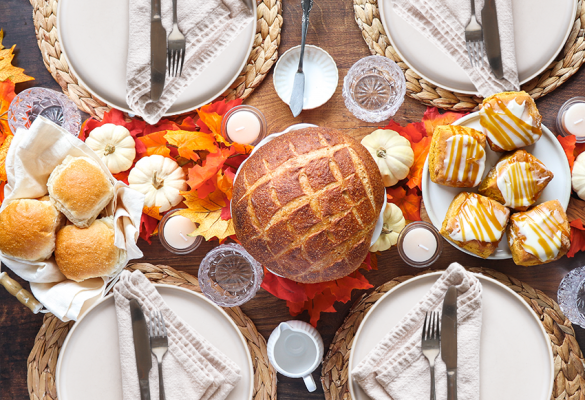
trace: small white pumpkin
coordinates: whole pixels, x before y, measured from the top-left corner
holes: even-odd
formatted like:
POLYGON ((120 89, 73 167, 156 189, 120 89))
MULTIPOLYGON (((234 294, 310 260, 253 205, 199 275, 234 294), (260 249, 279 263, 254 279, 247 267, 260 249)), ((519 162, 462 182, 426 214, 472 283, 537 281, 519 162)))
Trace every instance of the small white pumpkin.
POLYGON ((130 133, 124 126, 110 124, 106 124, 91 131, 85 142, 101 159, 108 168, 110 172, 114 174, 128 170, 132 165, 136 155, 135 142, 130 133))
POLYGON ((136 190, 145 195, 145 207, 151 207, 155 206, 159 207, 159 212, 165 212, 181 202, 183 198, 179 191, 187 191, 187 185, 183 169, 172 159, 158 155, 152 155, 139 160, 129 174, 128 181, 131 188, 136 190))
POLYGON ((410 142, 395 131, 389 130, 378 129, 362 139, 361 143, 370 153, 376 162, 382 175, 383 181, 386 187, 392 186, 402 179, 406 178, 414 161, 414 154, 410 142))
POLYGON ((573 189, 581 199, 585 200, 585 153, 581 153, 577 158, 574 163, 572 174, 572 185, 573 189))
POLYGON ((383 225, 382 232, 379 238, 370 249, 370 252, 383 251, 388 250, 389 248, 397 243, 399 234, 406 225, 405 219, 401 210, 399 207, 392 203, 387 203, 386 207, 383 214, 383 225))

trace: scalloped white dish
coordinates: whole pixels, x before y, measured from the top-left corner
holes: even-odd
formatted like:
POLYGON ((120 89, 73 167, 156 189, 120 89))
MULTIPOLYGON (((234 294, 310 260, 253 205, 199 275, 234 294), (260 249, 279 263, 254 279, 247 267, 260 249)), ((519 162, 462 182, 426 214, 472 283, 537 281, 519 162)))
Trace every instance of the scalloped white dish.
MULTIPOLYGON (((336 90, 338 83, 338 72, 336 64, 332 57, 324 50, 318 47, 306 44, 303 62, 303 69, 305 76, 305 86, 303 102, 303 110, 314 109, 324 104, 332 97, 336 90)), ((284 103, 289 104, 292 92, 294 77, 297 71, 300 55, 300 45, 290 49, 281 55, 275 67, 274 72, 273 81, 275 89, 278 95, 284 103)))

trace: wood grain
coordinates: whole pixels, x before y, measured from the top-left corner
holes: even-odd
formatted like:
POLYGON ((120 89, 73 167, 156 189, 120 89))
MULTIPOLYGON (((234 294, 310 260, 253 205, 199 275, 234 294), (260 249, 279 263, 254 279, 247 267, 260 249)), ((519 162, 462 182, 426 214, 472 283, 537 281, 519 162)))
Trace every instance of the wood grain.
MULTIPOLYGON (((359 138, 387 123, 369 124, 358 120, 346 110, 341 93, 342 81, 351 65, 361 58, 369 55, 369 51, 355 22, 351 0, 318 0, 312 10, 307 43, 320 46, 330 53, 337 63, 340 79, 337 91, 329 102, 316 110, 304 111, 297 119, 293 118, 287 106, 279 99, 274 90, 271 72, 246 103, 261 109, 266 115, 270 131, 277 132, 292 124, 304 122, 337 128, 359 138)), ((35 336, 42 324, 42 316, 33 314, 2 288, 0 292, 0 400, 22 400, 28 398, 26 379, 26 360, 33 344, 35 336)), ((60 90, 44 66, 36 42, 32 17, 32 8, 27 0, 0 0, 0 28, 5 30, 4 45, 17 44, 15 63, 37 79, 17 86, 17 92, 34 85, 60 90)), ((433 269, 445 269, 453 260, 471 267, 486 267, 501 271, 529 284, 555 299, 559 282, 568 271, 585 263, 585 252, 572 259, 564 258, 552 264, 528 268, 515 266, 511 261, 484 261, 462 253, 446 243, 443 255, 433 269)), ((261 290, 256 298, 242 308, 265 337, 281 322, 291 318, 284 302, 261 290)), ((156 238, 151 246, 140 239, 139 245, 145 254, 144 262, 169 265, 196 275, 201 258, 217 243, 206 243, 190 256, 175 256, 165 251, 156 238)), ((543 116, 543 123, 552 129, 558 109, 568 98, 585 93, 585 72, 580 71, 563 86, 537 103, 543 116)), ((420 271, 403 263, 394 248, 379 256, 379 270, 365 274, 375 287, 401 275, 415 274, 420 271)), ((301 15, 299 0, 284 0, 283 5, 284 20, 280 53, 300 43, 301 15)), ((283 400, 324 399, 322 388, 310 394, 306 391, 302 380, 285 378, 279 375, 278 398, 283 400)), ((337 313, 325 314, 318 326, 327 348, 352 304, 336 304, 337 313)), ((426 108, 408 97, 394 120, 402 124, 420 120, 426 108)), ((585 349, 585 332, 576 326, 578 342, 585 349)), ((319 368, 314 374, 315 380, 319 380, 319 368)), ((308 322, 308 316, 303 314, 299 318, 308 322)), ((355 292, 353 298, 357 298, 364 292, 355 292)))

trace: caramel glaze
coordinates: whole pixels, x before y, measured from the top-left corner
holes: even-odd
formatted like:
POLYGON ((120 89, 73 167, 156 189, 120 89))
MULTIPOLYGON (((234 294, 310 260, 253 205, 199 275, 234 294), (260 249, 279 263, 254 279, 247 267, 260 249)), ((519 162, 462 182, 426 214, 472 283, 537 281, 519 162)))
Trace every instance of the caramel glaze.
POLYGON ((476 183, 480 169, 479 160, 485 158, 485 152, 481 145, 461 127, 450 125, 449 128, 453 135, 450 139, 452 140, 448 157, 448 164, 446 169, 447 181, 470 181, 476 183), (461 161, 465 157, 463 176, 459 177, 461 161))
POLYGON ((497 95, 494 99, 500 109, 513 123, 513 125, 509 124, 493 107, 491 103, 486 103, 483 108, 484 113, 480 118, 481 124, 491 135, 496 143, 504 150, 515 150, 518 146, 514 142, 512 135, 520 139, 526 146, 534 143, 534 139, 533 135, 540 135, 540 129, 529 124, 513 114, 502 100, 497 95))
POLYGON ((546 259, 540 261, 545 261, 553 259, 558 255, 562 245, 562 235, 568 236, 571 234, 565 230, 564 224, 561 218, 555 218, 555 213, 541 207, 536 207, 530 212, 515 216, 516 221, 521 223, 533 233, 536 238, 536 243, 529 243, 527 236, 522 245, 528 252, 536 256, 540 259, 539 255, 541 252, 537 246, 544 252, 546 259), (537 217, 531 217, 530 213, 536 213, 537 217))
POLYGON ((480 201, 477 194, 470 193, 463 206, 460 211, 459 218, 463 219, 471 229, 471 232, 467 231, 464 223, 459 224, 463 241, 476 240, 483 242, 495 242, 499 240, 506 225, 506 220, 503 224, 497 219, 496 212, 492 206, 488 201, 487 205, 480 201))

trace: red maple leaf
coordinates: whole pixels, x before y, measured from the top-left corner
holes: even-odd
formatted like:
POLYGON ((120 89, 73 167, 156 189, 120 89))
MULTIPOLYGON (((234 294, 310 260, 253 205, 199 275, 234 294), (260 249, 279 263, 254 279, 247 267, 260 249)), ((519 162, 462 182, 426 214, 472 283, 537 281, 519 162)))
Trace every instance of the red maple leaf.
POLYGON ((156 230, 159 221, 157 219, 143 213, 141 217, 140 230, 140 237, 145 240, 150 244, 151 244, 150 238, 156 230))
POLYGON ((575 220, 571 221, 570 226, 571 226, 570 237, 571 245, 567 255, 568 259, 574 257, 577 252, 585 250, 585 228, 580 218, 575 220))
POLYGON ((469 113, 446 112, 442 114, 439 112, 438 108, 434 107, 427 107, 422 120, 427 136, 432 136, 433 133, 436 127, 442 125, 449 125, 455 122, 469 113))
POLYGON ((430 146, 432 139, 431 137, 424 137, 421 141, 412 144, 412 148, 414 153, 414 162, 410 169, 407 179, 408 179, 407 186, 412 189, 416 187, 422 189, 422 176, 426 159, 430 150, 430 146))
POLYGON ((573 167, 575 159, 575 155, 574 155, 576 144, 576 136, 572 135, 564 137, 559 135, 557 138, 564 150, 568 161, 570 166, 571 172, 573 167))
POLYGON ((393 130, 397 132, 412 143, 419 142, 426 134, 423 122, 410 123, 403 127, 397 123, 392 119, 387 126, 383 128, 393 130))
POLYGON ((402 187, 398 187, 394 188, 386 188, 388 201, 397 205, 401 210, 406 220, 411 221, 420 221, 420 209, 422 196, 419 195, 416 189, 409 189, 408 192, 402 187))

